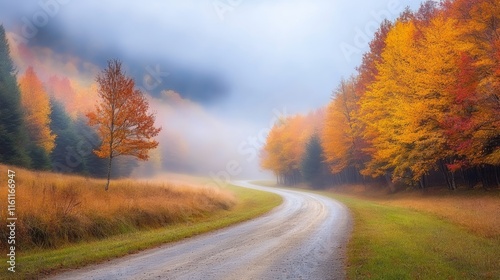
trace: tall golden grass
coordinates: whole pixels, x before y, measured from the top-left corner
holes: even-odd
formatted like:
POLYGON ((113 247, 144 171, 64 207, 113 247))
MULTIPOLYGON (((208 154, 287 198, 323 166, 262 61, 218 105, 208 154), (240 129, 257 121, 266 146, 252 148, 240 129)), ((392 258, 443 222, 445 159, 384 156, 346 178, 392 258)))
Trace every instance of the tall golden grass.
MULTIPOLYGON (((202 186, 175 184, 164 182, 150 182, 131 180, 116 180, 111 182, 109 191, 104 191, 105 181, 77 176, 57 174, 46 172, 34 172, 11 166, 16 172, 16 209, 17 221, 16 244, 22 249, 45 248, 54 248, 68 243, 101 238, 118 234, 131 232, 143 229, 156 228, 175 223, 187 222, 214 212, 232 207, 236 202, 232 194, 224 190, 202 186)), ((0 190, 0 199, 7 201, 7 166, 0 165, 0 182, 3 186, 0 190)), ((7 229, 4 225, 0 230, 0 239, 7 240, 7 229)), ((3 221, 6 214, 7 206, 0 210, 3 221)), ((6 246, 4 241, 0 247, 6 246)))
POLYGON ((480 196, 475 195, 468 197, 457 195, 442 195, 438 196, 422 196, 402 197, 395 199, 385 201, 384 204, 408 208, 432 214, 460 225, 471 232, 483 237, 500 239, 500 199, 499 195, 491 196, 486 195, 480 196))
POLYGON ((411 191, 388 194, 385 190, 369 187, 371 186, 351 185, 334 189, 337 192, 353 195, 374 200, 382 204, 406 208, 428 213, 432 214, 461 226, 467 230, 480 236, 496 239, 500 239, 500 191, 494 190, 487 192, 483 190, 459 190, 451 192, 445 189, 434 188, 423 191, 411 191))

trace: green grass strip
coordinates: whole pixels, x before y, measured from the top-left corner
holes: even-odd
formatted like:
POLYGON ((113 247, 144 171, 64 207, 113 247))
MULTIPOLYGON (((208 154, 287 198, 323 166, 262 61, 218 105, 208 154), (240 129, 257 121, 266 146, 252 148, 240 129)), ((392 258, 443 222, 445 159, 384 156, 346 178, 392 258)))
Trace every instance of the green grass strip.
MULTIPOLYGON (((324 192, 319 192, 324 195, 329 196, 340 201, 350 208, 354 217, 354 228, 348 248, 348 262, 347 273, 349 279, 486 279, 500 279, 500 240, 476 236, 457 225, 433 215, 401 207, 382 205, 372 201, 324 192)), ((490 213, 495 216, 499 213, 490 213)))

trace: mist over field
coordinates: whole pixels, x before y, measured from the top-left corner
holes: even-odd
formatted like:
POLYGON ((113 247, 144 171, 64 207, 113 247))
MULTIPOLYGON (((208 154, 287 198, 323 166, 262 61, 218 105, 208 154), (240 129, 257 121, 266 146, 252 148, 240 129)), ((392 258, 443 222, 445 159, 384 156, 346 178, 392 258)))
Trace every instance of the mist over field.
MULTIPOLYGON (((35 0, 20 3, 5 1, 0 4, 0 22, 5 26, 17 69, 21 73, 31 65, 45 84, 54 76, 68 78, 74 88, 91 88, 95 77, 111 58, 121 59, 127 73, 135 78, 136 86, 149 96, 151 108, 157 113, 157 124, 164 129, 159 136, 156 167, 168 171, 196 173, 202 175, 216 174, 227 169, 234 169, 232 177, 266 176, 259 168, 259 150, 265 140, 265 135, 279 116, 306 112, 326 105, 341 76, 349 76, 359 64, 368 44, 383 18, 395 19, 408 4, 413 8, 420 4, 402 0, 356 1, 227 1, 223 0, 197 1, 143 1, 139 2, 35 0)), ((91 105, 91 92, 81 99, 91 105)), ((153 168, 154 163, 148 163, 143 169, 153 168)))

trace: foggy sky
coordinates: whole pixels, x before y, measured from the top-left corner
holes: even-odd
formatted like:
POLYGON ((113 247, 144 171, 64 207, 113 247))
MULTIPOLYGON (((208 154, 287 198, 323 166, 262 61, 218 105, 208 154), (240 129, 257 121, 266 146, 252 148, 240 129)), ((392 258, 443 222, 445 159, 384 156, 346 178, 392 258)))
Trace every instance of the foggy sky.
POLYGON ((406 6, 417 8, 421 1, 395 0, 376 0, 372 1, 352 0, 244 0, 90 1, 58 0, 0 1, 0 23, 30 46, 48 47, 57 53, 75 56, 104 68, 107 59, 117 58, 123 61, 128 73, 135 77, 138 85, 157 98, 163 90, 174 89, 183 97, 198 103, 213 117, 226 124, 225 128, 210 135, 204 135, 206 141, 212 143, 225 136, 218 133, 233 134, 221 147, 210 146, 210 150, 229 150, 208 157, 219 157, 220 164, 211 164, 210 170, 217 170, 230 160, 246 163, 248 169, 256 168, 258 160, 243 152, 244 143, 269 127, 277 111, 290 114, 312 110, 327 105, 339 79, 353 74, 367 48, 367 43, 383 18, 395 19, 406 6))

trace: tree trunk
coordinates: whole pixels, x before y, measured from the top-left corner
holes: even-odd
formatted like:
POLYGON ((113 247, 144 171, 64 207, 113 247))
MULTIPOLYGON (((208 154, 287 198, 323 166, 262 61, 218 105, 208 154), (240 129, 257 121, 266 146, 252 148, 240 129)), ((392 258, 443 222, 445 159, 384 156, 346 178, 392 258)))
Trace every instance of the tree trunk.
POLYGON ((453 190, 453 187, 450 178, 448 169, 445 164, 443 160, 440 160, 439 163, 440 168, 444 177, 446 183, 449 190, 453 190))
POLYGON ((420 189, 425 189, 426 185, 425 176, 425 174, 423 174, 418 182, 419 182, 419 185, 420 189))
POLYGON ((105 191, 107 191, 109 188, 110 178, 111 170, 112 156, 109 157, 108 168, 107 179, 107 183, 105 187, 105 191))
POLYGON ((477 166, 476 168, 477 176, 479 177, 478 181, 480 181, 482 185, 483 189, 487 190, 487 188, 488 188, 486 179, 485 179, 483 171, 484 171, 484 167, 480 166, 477 166))
POLYGON ((456 190, 457 189, 456 187, 455 176, 454 172, 451 172, 451 182, 452 190, 456 190))
POLYGON ((466 175, 468 187, 471 189, 473 189, 475 185, 478 181, 477 173, 476 168, 470 168, 466 170, 466 175))
POLYGON ((499 167, 497 166, 492 167, 494 168, 494 172, 496 181, 497 187, 500 186, 500 178, 498 172, 499 167))
POLYGON ((465 183, 463 184, 470 185, 468 180, 467 179, 469 178, 466 178, 466 175, 463 167, 460 168, 460 173, 462 180, 465 183))
POLYGON ((392 194, 393 193, 395 192, 395 186, 393 180, 392 182, 392 177, 391 173, 387 172, 386 172, 384 176, 387 184, 387 186, 392 194))

